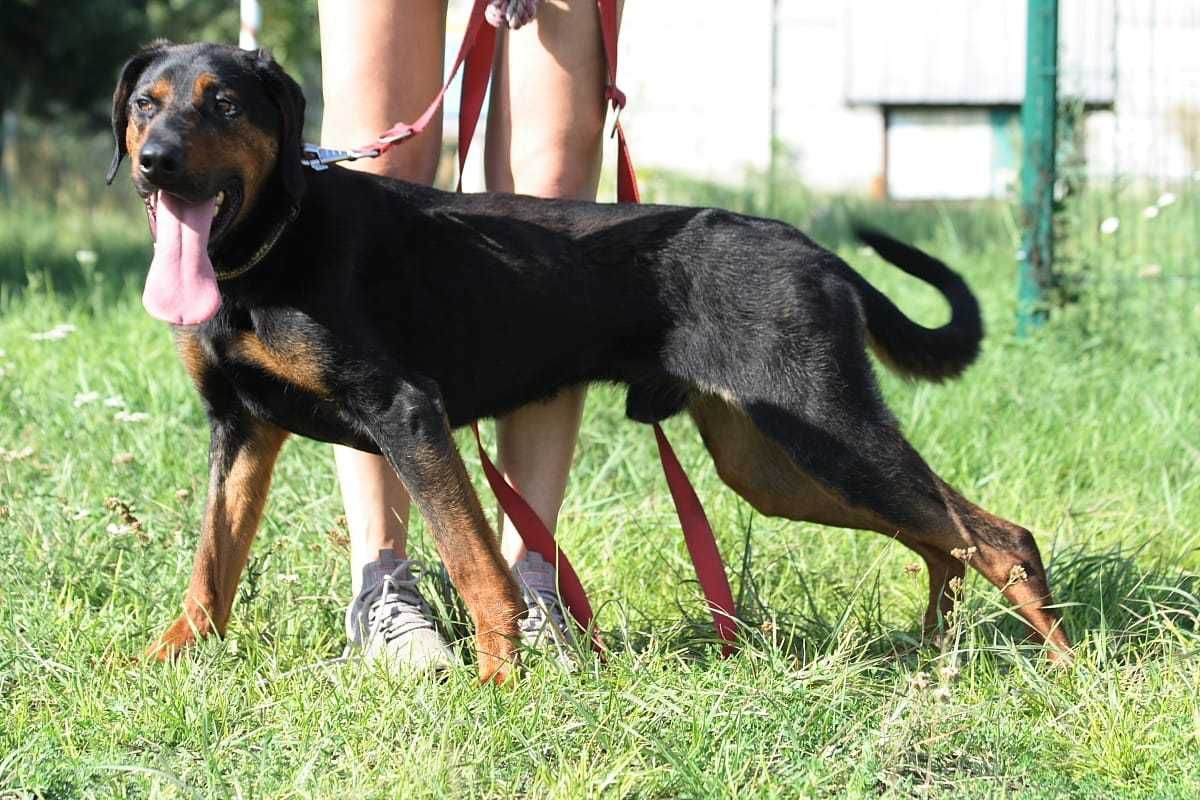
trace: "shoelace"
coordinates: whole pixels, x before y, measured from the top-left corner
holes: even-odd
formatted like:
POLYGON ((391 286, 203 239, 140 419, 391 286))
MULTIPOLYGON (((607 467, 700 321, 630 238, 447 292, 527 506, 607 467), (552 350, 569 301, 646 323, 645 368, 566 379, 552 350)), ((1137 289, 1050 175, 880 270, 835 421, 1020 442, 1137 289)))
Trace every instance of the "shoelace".
POLYGON ((548 576, 537 573, 523 576, 522 583, 523 595, 529 610, 527 614, 519 623, 520 630, 527 634, 538 634, 548 625, 546 615, 549 614, 549 621, 562 633, 567 632, 565 613, 556 587, 547 580, 548 576))
POLYGON ((389 642, 419 629, 433 629, 434 625, 425 612, 425 603, 415 588, 420 576, 405 578, 398 577, 405 567, 400 567, 393 573, 384 576, 381 582, 361 595, 359 599, 365 611, 367 634, 362 641, 368 641, 376 635, 380 635, 389 642))

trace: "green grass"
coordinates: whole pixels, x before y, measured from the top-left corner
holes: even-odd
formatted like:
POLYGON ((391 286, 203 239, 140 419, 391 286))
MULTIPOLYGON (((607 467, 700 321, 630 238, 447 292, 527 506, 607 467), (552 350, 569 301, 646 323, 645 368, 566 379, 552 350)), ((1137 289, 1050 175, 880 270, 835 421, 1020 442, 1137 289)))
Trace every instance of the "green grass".
MULTIPOLYGON (((904 571, 916 558, 884 537, 762 518, 722 485, 686 419, 667 427, 708 506, 746 622, 742 652, 719 660, 646 429, 624 420, 619 391, 592 390, 561 524, 561 538, 588 587, 613 651, 604 665, 588 659, 574 675, 539 662, 510 690, 479 689, 467 668, 442 683, 317 663, 340 654, 349 578, 329 448, 300 440, 288 445, 228 634, 173 666, 139 664, 135 656, 176 613, 188 575, 204 493, 207 432, 199 403, 172 351, 169 334, 139 307, 140 282, 149 254, 144 222, 129 208, 68 212, 25 204, 0 207, 0 748, 0 797, 591 797, 848 796, 1196 797, 1200 791, 1200 455, 1200 290, 1195 283, 1148 280, 1098 285, 1028 342, 1013 338, 1015 224, 1006 207, 884 207, 814 204, 781 212, 811 228, 919 320, 936 325, 945 313, 935 294, 847 242, 842 221, 851 211, 880 221, 961 268, 983 300, 989 332, 984 355, 961 381, 936 387, 883 378, 887 398, 914 443, 941 475, 984 506, 1035 530, 1079 655, 1069 669, 1048 669, 994 590, 971 575, 951 643, 941 650, 916 648, 925 577, 904 571), (121 423, 103 400, 114 395, 148 419, 121 423), (142 529, 128 530, 106 499, 128 502, 142 529), (31 339, 62 322, 77 327, 62 339, 31 339), (95 267, 78 266, 79 248, 97 252, 95 267)), ((1196 250, 1193 227, 1174 207, 1154 221, 1175 251, 1196 250)), ((685 187, 663 181, 658 196, 692 197, 685 187)), ((431 543, 415 522, 414 547, 428 558, 431 543)))

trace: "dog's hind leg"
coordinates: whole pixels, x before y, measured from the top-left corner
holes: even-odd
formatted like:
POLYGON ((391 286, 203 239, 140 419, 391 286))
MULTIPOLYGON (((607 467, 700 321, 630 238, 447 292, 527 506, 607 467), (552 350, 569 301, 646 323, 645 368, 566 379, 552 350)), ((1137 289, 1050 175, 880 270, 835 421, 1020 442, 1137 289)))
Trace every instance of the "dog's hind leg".
POLYGON ((1037 634, 1064 653, 1070 648, 1056 612, 1048 607, 1052 600, 1037 545, 1028 531, 979 509, 937 478, 880 409, 865 408, 854 399, 836 406, 850 416, 834 427, 806 422, 800 413, 760 402, 744 410, 729 398, 694 391, 689 400, 689 411, 715 461, 719 476, 763 514, 841 527, 872 530, 897 539, 922 556, 931 580, 929 602, 924 625, 932 629, 953 607, 952 579, 963 575, 966 561, 1006 594, 1037 634))
POLYGON ((251 417, 243 412, 214 422, 210 447, 210 477, 205 513, 190 583, 184 601, 183 613, 149 649, 148 655, 163 660, 172 658, 185 648, 211 633, 224 634, 239 581, 264 509, 275 462, 287 433, 279 428, 251 417))

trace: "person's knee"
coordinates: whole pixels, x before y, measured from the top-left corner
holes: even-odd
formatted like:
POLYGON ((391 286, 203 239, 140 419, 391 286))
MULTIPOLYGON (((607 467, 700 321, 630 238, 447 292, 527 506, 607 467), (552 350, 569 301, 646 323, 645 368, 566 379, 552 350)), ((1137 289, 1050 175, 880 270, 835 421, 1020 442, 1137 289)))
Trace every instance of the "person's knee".
POLYGON ((426 185, 432 185, 436 179, 440 156, 440 139, 430 136, 418 138, 400 147, 394 147, 382 156, 382 161, 369 170, 393 178, 426 185))
POLYGON ((598 119, 577 120, 571 127, 547 132, 539 136, 525 137, 519 149, 513 149, 511 168, 516 192, 552 197, 588 198, 594 195, 600 172, 603 123, 603 115, 597 115, 598 119))

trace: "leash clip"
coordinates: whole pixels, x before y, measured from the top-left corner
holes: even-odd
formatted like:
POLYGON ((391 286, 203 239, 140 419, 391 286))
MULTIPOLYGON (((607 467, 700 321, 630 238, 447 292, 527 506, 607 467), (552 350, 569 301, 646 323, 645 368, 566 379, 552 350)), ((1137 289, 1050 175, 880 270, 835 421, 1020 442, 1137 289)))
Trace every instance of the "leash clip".
POLYGON ((397 127, 399 129, 393 129, 394 132, 386 132, 377 139, 378 142, 386 146, 401 142, 415 135, 418 132, 410 126, 397 127))
POLYGON ((373 158, 379 156, 381 151, 377 149, 346 150, 321 147, 317 145, 306 143, 303 147, 301 164, 315 171, 322 171, 327 169, 330 164, 367 158, 373 158))
POLYGON ((606 101, 610 103, 614 112, 613 125, 610 134, 610 138, 616 137, 620 124, 620 116, 627 102, 626 96, 615 84, 610 82, 604 87, 604 97, 606 101))

